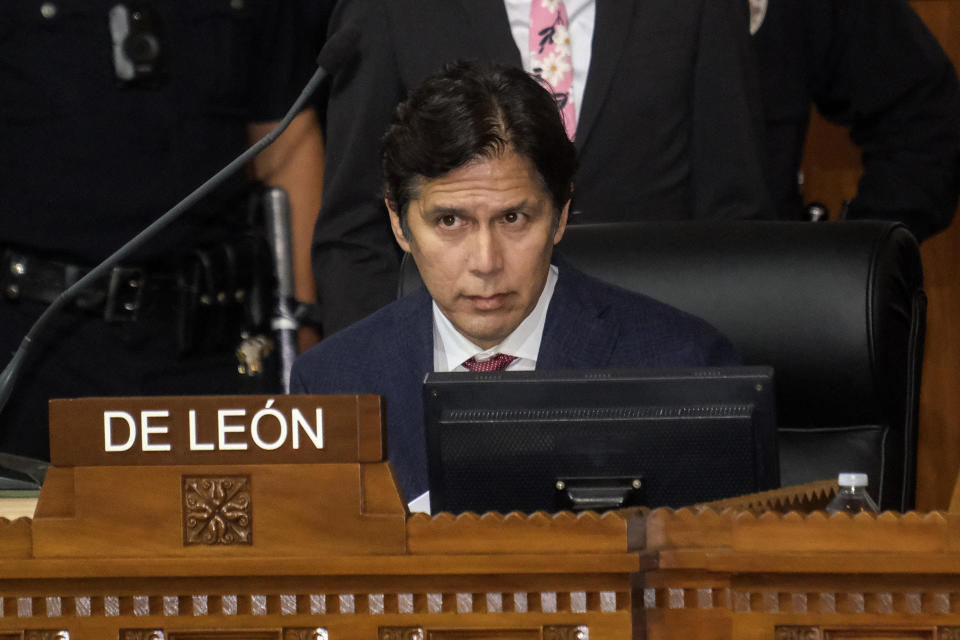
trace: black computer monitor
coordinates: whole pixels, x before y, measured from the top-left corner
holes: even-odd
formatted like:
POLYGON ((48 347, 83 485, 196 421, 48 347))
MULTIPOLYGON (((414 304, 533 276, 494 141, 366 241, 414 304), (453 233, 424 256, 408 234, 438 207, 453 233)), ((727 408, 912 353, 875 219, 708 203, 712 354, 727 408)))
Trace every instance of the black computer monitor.
POLYGON ((773 400, 773 371, 767 367, 728 367, 718 368, 642 370, 598 370, 428 374, 423 385, 431 512, 461 512, 605 509, 631 505, 677 507, 779 487, 779 467, 773 400))

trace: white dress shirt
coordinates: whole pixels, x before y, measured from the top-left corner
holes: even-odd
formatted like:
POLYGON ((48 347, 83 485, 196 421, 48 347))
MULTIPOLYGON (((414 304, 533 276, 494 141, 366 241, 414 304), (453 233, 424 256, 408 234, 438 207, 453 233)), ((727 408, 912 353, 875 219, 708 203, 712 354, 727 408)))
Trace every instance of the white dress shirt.
MULTIPOLYGON (((579 120, 581 106, 589 68, 595 19, 595 0, 565 0, 569 23, 569 28, 572 50, 572 64, 573 68, 572 95, 576 115, 579 120)), ((529 27, 531 0, 504 0, 512 34, 520 52, 523 67, 526 71, 531 72, 529 42, 529 27)))

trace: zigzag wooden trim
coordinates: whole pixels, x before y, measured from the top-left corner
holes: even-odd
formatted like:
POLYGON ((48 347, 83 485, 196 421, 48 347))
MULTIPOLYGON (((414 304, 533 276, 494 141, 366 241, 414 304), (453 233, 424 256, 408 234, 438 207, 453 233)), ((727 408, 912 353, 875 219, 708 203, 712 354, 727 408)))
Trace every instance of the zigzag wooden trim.
POLYGON ((487 512, 480 514, 473 512, 465 512, 458 514, 443 512, 432 516, 424 513, 415 513, 410 516, 409 522, 413 523, 440 522, 474 522, 478 521, 490 523, 515 522, 533 522, 538 524, 551 523, 575 523, 580 526, 587 521, 601 522, 618 521, 625 521, 638 514, 649 511, 641 508, 631 508, 619 510, 613 510, 600 513, 593 511, 574 512, 568 511, 561 511, 553 513, 542 511, 527 513, 515 511, 504 514, 497 512, 487 512))
POLYGON ((695 510, 711 509, 717 511, 728 509, 758 513, 773 511, 781 512, 794 511, 809 511, 823 509, 836 494, 839 489, 835 478, 811 483, 751 494, 699 504, 691 508, 695 510))

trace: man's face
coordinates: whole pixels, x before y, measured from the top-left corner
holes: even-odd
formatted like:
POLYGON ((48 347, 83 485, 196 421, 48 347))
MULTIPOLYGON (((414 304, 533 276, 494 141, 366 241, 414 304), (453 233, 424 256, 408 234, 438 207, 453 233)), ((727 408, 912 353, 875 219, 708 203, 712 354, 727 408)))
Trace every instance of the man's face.
POLYGON ((410 202, 407 213, 408 232, 404 235, 397 212, 390 210, 393 232, 402 249, 412 254, 427 288, 439 308, 460 333, 484 349, 494 346, 507 337, 533 309, 545 284, 553 247, 563 236, 569 207, 567 202, 555 226, 552 198, 543 187, 532 161, 508 150, 500 157, 476 160, 435 179, 424 180, 420 186, 418 197, 410 202))

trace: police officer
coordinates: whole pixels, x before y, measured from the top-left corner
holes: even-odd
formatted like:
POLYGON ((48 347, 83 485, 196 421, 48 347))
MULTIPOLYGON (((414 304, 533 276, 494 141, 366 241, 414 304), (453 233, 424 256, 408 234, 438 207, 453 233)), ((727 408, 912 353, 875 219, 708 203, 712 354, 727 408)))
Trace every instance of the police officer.
MULTIPOLYGON (((285 0, 9 0, 0 4, 0 139, 5 147, 0 159, 0 358, 4 363, 48 302, 233 158, 286 111, 309 74, 310 52, 296 32, 296 6, 285 0)), ((81 296, 33 344, 29 361, 0 420, 0 450, 41 458, 48 457, 46 400, 53 397, 230 393, 241 390, 234 351, 241 331, 257 320, 256 295, 270 267, 251 232, 250 178, 238 174, 81 296)), ((291 189, 295 216, 316 214, 323 145, 311 111, 300 113, 287 135, 260 162, 258 176, 291 189), (295 184, 288 175, 295 166, 310 178, 295 184)))

